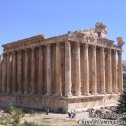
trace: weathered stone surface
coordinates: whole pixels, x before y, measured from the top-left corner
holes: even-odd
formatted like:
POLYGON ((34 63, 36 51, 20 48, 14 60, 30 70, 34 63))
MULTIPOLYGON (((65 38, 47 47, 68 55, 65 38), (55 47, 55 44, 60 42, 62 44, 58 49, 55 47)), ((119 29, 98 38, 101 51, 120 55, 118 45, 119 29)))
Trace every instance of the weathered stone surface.
POLYGON ((105 38, 107 33, 106 26, 101 22, 96 24, 95 28, 92 28, 88 30, 81 30, 69 33, 64 35, 48 38, 44 37, 43 35, 33 36, 33 37, 21 40, 11 43, 3 45, 4 52, 0 58, 0 103, 12 102, 14 104, 27 107, 36 108, 40 109, 47 106, 54 110, 61 108, 65 111, 72 109, 76 109, 79 111, 84 110, 90 107, 95 107, 107 105, 115 105, 117 102, 118 96, 117 92, 121 93, 123 89, 122 81, 122 48, 121 48, 124 43, 122 38, 118 38, 118 45, 114 45, 114 41, 105 38))

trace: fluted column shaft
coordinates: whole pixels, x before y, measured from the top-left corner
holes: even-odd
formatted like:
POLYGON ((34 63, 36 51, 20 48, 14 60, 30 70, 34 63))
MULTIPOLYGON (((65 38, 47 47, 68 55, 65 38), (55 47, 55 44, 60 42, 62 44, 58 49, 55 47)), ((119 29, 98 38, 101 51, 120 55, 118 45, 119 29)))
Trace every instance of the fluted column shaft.
POLYGON ((55 66, 56 70, 56 80, 55 91, 55 95, 62 95, 62 86, 61 73, 61 56, 60 43, 57 43, 56 46, 56 62, 55 66))
POLYGON ((31 94, 35 94, 35 64, 36 66, 35 61, 35 48, 33 46, 31 49, 31 94))
POLYGON ((116 50, 113 51, 113 57, 112 55, 113 61, 113 65, 112 63, 113 67, 113 74, 112 72, 113 77, 113 81, 112 85, 113 93, 117 93, 117 65, 116 54, 116 50))
POLYGON ((25 49, 24 52, 24 86, 23 84, 24 90, 24 94, 27 94, 28 92, 28 83, 29 85, 28 80, 28 49, 25 49))
POLYGON ((16 93, 16 89, 17 81, 17 69, 16 56, 16 52, 14 52, 16 51, 12 52, 13 57, 12 66, 12 93, 16 93))
POLYGON ((71 90, 72 83, 71 80, 71 46, 69 41, 66 41, 65 44, 65 96, 69 96, 68 97, 72 95, 71 90))
POLYGON ((44 93, 44 89, 42 88, 44 88, 43 83, 43 69, 44 71, 43 65, 44 61, 43 63, 43 51, 41 45, 39 48, 39 60, 38 73, 39 73, 38 76, 38 92, 39 94, 43 94, 44 93))
POLYGON ((108 89, 107 87, 107 93, 112 93, 112 70, 111 57, 111 49, 108 49, 108 54, 107 59, 108 67, 107 71, 108 69, 107 75, 108 75, 107 79, 108 77, 108 84, 107 82, 108 87, 107 85, 108 89))
POLYGON ((75 43, 75 95, 80 96, 81 94, 81 77, 80 72, 81 74, 80 69, 80 43, 75 43))
POLYGON ((96 61, 96 46, 92 46, 92 51, 91 49, 92 53, 92 57, 91 66, 92 64, 91 69, 92 69, 91 72, 92 70, 91 81, 91 94, 95 95, 96 93, 97 95, 97 74, 96 61))
POLYGON ((22 82, 23 84, 22 78, 23 80, 22 75, 22 50, 19 50, 17 56, 18 54, 17 61, 17 67, 18 65, 17 70, 17 81, 18 87, 18 91, 19 95, 21 93, 23 93, 23 88, 22 90, 23 87, 22 82))
POLYGON ((89 65, 88 52, 88 46, 86 43, 83 47, 83 51, 84 49, 83 54, 84 52, 83 57, 84 56, 83 58, 84 58, 83 65, 84 71, 83 69, 84 73, 84 77, 83 86, 82 94, 87 95, 89 95, 89 65))
POLYGON ((3 56, 3 61, 2 65, 3 69, 2 74, 2 92, 4 92, 5 94, 7 87, 6 83, 7 85, 7 54, 4 53, 3 56))
POLYGON ((50 45, 49 43, 46 47, 46 64, 47 62, 46 67, 46 79, 47 87, 47 91, 46 95, 51 95, 52 91, 51 93, 51 54, 50 45))
POLYGON ((100 93, 103 94, 105 93, 105 58, 104 49, 102 46, 100 49, 100 80, 101 82, 100 93))
POLYGON ((11 85, 11 64, 10 57, 10 53, 7 53, 7 93, 10 93, 11 89, 10 91, 11 85))
POLYGON ((121 93, 123 89, 123 82, 122 69, 122 50, 119 50, 118 53, 118 92, 120 92, 121 93))

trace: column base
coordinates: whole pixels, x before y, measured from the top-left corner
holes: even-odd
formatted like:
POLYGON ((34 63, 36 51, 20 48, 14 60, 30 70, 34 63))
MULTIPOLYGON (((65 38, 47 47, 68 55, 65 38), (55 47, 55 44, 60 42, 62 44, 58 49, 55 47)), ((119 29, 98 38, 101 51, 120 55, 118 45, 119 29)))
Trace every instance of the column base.
POLYGON ((106 94, 104 95, 108 94, 104 91, 99 93, 102 94, 106 94))
POLYGON ((84 93, 84 96, 90 96, 92 94, 88 93, 84 93))
POLYGON ((70 92, 66 95, 64 96, 69 97, 73 96, 72 95, 72 93, 70 92))
POLYGON ((29 93, 28 92, 24 92, 25 95, 29 93))
POLYGON ((30 95, 34 95, 36 93, 34 91, 30 93, 30 95))
POLYGON ((94 92, 92 93, 90 94, 92 95, 98 95, 98 93, 94 92))
POLYGON ((39 92, 38 94, 37 92, 37 95, 41 95, 43 94, 39 92))
POLYGON ((82 96, 82 94, 83 93, 79 92, 76 94, 75 92, 75 96, 82 96))
POLYGON ((105 92, 108 94, 112 94, 112 92, 105 92))
POLYGON ((52 96, 62 96, 62 93, 56 93, 52 96))
POLYGON ((52 94, 46 93, 45 96, 50 96, 52 94))
POLYGON ((18 91, 18 94, 22 94, 22 92, 20 91, 18 91))

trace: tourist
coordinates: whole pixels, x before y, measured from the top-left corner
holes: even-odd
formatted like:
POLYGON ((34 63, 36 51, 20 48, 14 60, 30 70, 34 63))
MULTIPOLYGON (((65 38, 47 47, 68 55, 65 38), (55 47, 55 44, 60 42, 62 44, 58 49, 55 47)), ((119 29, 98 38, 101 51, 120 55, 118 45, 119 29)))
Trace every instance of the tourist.
POLYGON ((46 115, 50 114, 49 113, 49 108, 47 106, 46 111, 46 115))
POLYGON ((74 118, 76 117, 76 110, 75 110, 71 113, 71 117, 74 118))
POLYGON ((71 112, 68 112, 68 116, 70 119, 71 115, 71 112))

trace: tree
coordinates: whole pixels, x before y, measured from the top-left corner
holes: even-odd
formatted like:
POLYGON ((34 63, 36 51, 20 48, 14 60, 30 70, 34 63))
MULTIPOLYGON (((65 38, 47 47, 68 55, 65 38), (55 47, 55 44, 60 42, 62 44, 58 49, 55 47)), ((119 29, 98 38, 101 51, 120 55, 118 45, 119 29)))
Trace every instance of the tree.
POLYGON ((119 99, 118 102, 119 102, 117 108, 117 113, 122 113, 126 112, 126 90, 124 90, 122 94, 121 94, 119 99))

